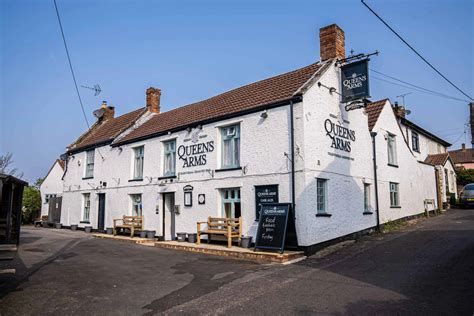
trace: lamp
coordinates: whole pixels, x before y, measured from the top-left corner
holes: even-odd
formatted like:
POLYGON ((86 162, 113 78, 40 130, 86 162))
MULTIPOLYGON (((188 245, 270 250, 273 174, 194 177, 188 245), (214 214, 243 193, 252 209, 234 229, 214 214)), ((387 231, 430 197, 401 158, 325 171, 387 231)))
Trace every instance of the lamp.
POLYGON ((261 113, 260 117, 264 119, 266 119, 268 116, 267 110, 266 110, 262 113, 261 113))

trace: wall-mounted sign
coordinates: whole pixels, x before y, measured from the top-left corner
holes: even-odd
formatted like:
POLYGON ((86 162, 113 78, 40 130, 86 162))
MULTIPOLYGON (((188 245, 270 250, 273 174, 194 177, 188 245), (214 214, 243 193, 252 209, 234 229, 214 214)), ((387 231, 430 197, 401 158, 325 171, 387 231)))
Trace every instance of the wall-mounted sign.
POLYGON ((369 87, 368 64, 368 59, 363 60, 359 61, 353 63, 347 64, 341 67, 341 81, 342 102, 346 103, 351 101, 370 97, 369 87))
POLYGON ((198 197, 198 204, 202 205, 205 204, 205 194, 199 194, 198 197))
POLYGON ((192 194, 193 188, 191 185, 187 185, 183 188, 184 194, 184 206, 188 207, 192 206, 192 194))
POLYGON ((260 186, 255 186, 255 195, 256 215, 256 219, 258 222, 262 203, 278 203, 279 201, 278 185, 258 185, 260 186))
POLYGON ((324 121, 324 127, 326 131, 326 135, 330 138, 332 142, 330 147, 348 152, 351 152, 351 141, 355 141, 356 139, 355 135, 355 131, 348 128, 344 126, 339 122, 334 122, 329 118, 324 121))
POLYGON ((214 151, 214 141, 209 141, 204 143, 199 143, 191 145, 182 145, 178 147, 177 152, 179 159, 183 161, 182 167, 185 168, 206 165, 207 161, 207 153, 214 151))

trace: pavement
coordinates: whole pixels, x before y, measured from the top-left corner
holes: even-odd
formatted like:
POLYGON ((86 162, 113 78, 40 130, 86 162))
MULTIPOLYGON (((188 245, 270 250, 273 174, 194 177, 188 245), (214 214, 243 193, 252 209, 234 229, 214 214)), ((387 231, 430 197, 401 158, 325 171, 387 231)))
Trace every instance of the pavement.
POLYGON ((52 314, 75 315, 129 315, 182 314, 186 315, 207 314, 249 315, 318 314, 389 314, 474 315, 474 210, 461 210, 453 209, 440 216, 419 220, 396 231, 363 237, 355 242, 347 242, 324 254, 320 253, 292 265, 264 265, 232 259, 145 246, 94 238, 82 232, 26 227, 22 228, 22 241, 15 259, 8 264, 18 272, 14 275, 0 275, 0 315, 45 315, 52 314))

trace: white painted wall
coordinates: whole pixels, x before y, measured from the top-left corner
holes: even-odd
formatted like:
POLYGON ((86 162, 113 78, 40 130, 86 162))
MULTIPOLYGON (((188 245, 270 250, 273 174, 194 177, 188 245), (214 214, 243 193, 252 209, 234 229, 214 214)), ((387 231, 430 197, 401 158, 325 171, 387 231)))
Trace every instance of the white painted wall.
POLYGON ((56 194, 57 196, 61 196, 63 192, 63 184, 62 177, 64 172, 62 168, 56 160, 40 187, 41 198, 42 200, 41 215, 48 215, 49 205, 45 200, 46 194, 56 194))

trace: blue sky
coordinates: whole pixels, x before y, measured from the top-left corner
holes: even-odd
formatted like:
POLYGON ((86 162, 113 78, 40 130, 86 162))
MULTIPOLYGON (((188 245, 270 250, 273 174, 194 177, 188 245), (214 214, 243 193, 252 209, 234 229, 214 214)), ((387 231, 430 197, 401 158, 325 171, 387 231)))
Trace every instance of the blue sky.
MULTIPOLYGON (((358 0, 320 1, 128 1, 121 0, 79 1, 57 0, 79 86, 101 84, 103 92, 96 98, 91 90, 80 89, 90 122, 95 121, 91 113, 104 100, 115 107, 118 115, 145 105, 145 89, 150 86, 162 88, 162 111, 197 101, 245 84, 304 66, 319 60, 318 28, 336 22, 346 33, 346 50, 354 49, 355 53, 381 51, 380 55, 371 59, 371 68, 415 84, 459 98, 466 99, 426 65, 368 11, 358 0)), ((52 0, 1 0, 0 5, 1 40, 0 45, 0 153, 13 152, 16 167, 23 171, 27 180, 32 181, 45 175, 54 161, 86 128, 71 77, 52 0)), ((474 31, 474 2, 470 0, 398 1, 365 0, 376 11, 449 78, 470 95, 474 95, 473 45, 474 31)), ((395 101, 397 95, 414 92, 406 97, 406 105, 412 112, 410 119, 453 143, 457 149, 464 140, 463 127, 469 113, 467 103, 436 97, 386 83, 372 78, 371 89, 373 99, 388 97, 395 101)))

